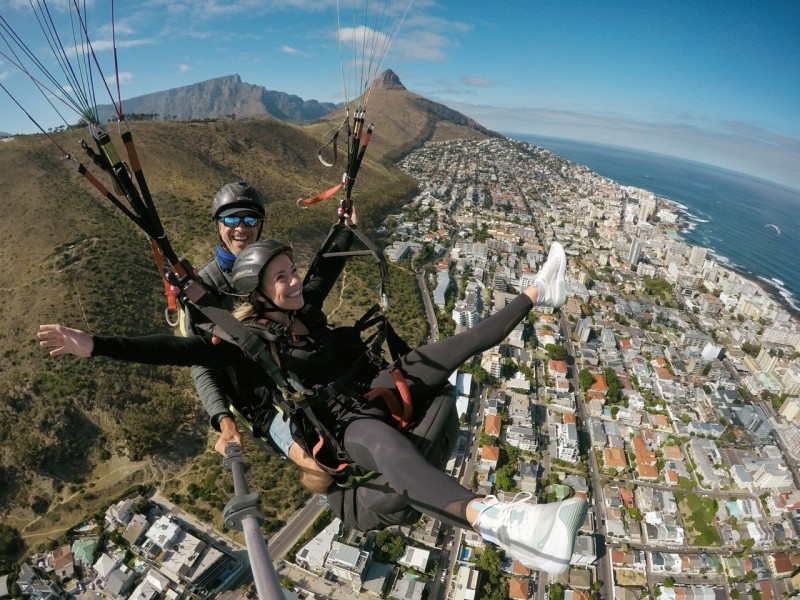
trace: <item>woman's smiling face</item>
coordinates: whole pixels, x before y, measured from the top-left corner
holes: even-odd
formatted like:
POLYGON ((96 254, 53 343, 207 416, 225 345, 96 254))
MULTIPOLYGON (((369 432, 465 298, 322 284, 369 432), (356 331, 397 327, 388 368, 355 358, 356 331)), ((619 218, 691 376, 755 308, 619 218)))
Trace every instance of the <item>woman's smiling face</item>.
POLYGON ((304 304, 302 285, 302 281, 292 260, 287 254, 281 254, 269 262, 263 274, 261 281, 261 290, 278 308, 286 310, 300 310, 304 304))

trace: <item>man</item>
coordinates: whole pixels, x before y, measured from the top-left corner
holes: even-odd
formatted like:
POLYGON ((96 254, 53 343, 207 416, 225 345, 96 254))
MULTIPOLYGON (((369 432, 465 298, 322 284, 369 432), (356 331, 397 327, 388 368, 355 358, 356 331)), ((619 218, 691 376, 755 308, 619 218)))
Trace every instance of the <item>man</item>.
MULTIPOLYGON (((215 255, 199 272, 198 276, 216 296, 220 307, 232 312, 238 296, 231 282, 231 270, 236 257, 242 250, 260 238, 264 222, 265 204, 263 197, 254 187, 243 179, 223 186, 214 196, 211 206, 211 216, 218 239, 215 255)), ((195 365, 192 369, 192 376, 200 399, 209 416, 212 427, 221 433, 214 448, 224 456, 226 446, 230 443, 242 444, 241 435, 229 407, 239 392, 235 383, 227 372, 195 365)), ((264 424, 265 431, 255 431, 257 436, 269 436, 273 446, 301 468, 300 483, 312 493, 324 494, 333 481, 292 438, 288 423, 278 415, 268 424, 264 424)), ((195 330, 188 314, 183 326, 188 334, 195 330)))

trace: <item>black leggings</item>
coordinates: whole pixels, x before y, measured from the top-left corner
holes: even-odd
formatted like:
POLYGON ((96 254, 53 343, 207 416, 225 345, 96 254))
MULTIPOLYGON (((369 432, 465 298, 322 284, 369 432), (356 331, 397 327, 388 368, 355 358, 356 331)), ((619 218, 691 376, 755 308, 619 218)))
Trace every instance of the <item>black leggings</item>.
MULTIPOLYGON (((366 469, 380 472, 394 491, 408 499, 408 503, 415 509, 457 526, 468 527, 465 508, 477 496, 439 469, 428 463, 408 437, 392 426, 375 419, 366 418, 350 422, 344 434, 344 446, 355 462, 366 469)), ((459 334, 413 350, 400 360, 400 365, 412 394, 431 397, 440 391, 452 373, 467 359, 492 347, 502 341, 527 314, 533 305, 526 295, 522 294, 504 308, 472 328, 459 334)), ((389 372, 383 371, 372 381, 371 388, 394 388, 395 384, 389 372)))

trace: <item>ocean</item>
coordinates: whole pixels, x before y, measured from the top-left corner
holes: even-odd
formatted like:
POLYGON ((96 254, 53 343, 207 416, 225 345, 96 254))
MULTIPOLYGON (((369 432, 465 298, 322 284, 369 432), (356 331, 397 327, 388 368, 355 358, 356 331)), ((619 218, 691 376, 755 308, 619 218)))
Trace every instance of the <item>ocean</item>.
POLYGON ((553 138, 516 134, 503 134, 510 138, 535 144, 571 161, 586 165, 597 173, 623 184, 646 189, 661 197, 679 204, 690 219, 690 227, 682 232, 683 239, 691 244, 708 248, 718 262, 762 283, 771 294, 797 314, 800 310, 800 191, 738 173, 673 157, 640 151, 553 138))

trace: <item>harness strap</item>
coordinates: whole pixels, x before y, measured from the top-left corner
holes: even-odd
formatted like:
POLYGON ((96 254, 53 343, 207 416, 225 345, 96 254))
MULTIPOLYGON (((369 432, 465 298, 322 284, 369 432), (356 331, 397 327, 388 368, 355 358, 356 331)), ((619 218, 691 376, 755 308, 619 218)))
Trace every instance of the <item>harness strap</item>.
POLYGON ((300 410, 321 439, 329 444, 339 461, 353 464, 349 455, 330 431, 319 419, 313 410, 312 402, 320 399, 321 395, 305 388, 293 378, 287 378, 271 356, 268 342, 240 322, 229 312, 212 305, 204 305, 203 300, 210 296, 204 286, 193 279, 184 288, 185 297, 214 324, 213 333, 220 338, 239 346, 246 355, 260 365, 276 385, 280 393, 273 400, 286 414, 293 416, 300 410))
POLYGON ((383 400, 393 419, 396 421, 398 429, 403 430, 407 428, 411 422, 413 415, 413 406, 407 385, 406 385, 400 372, 399 378, 402 382, 402 388, 398 381, 398 376, 394 375, 400 371, 393 369, 391 373, 397 387, 396 389, 399 393, 400 401, 397 394, 390 388, 374 388, 370 390, 364 396, 367 401, 375 401, 378 397, 383 400))
POLYGON ((239 410, 234 405, 229 405, 229 409, 245 427, 256 445, 270 456, 281 456, 271 445, 260 436, 257 435, 257 433, 252 426, 247 418, 243 416, 239 410))
POLYGON ((226 278, 216 259, 211 259, 203 268, 200 273, 201 279, 205 274, 209 278, 216 288, 224 292, 231 292, 231 286, 229 282, 226 278))
POLYGON ((389 371, 394 381, 403 404, 402 413, 401 428, 405 428, 410 423, 413 413, 413 405, 409 388, 402 372, 399 367, 389 371))
MULTIPOLYGON (((319 453, 324 446, 325 440, 320 436, 316 444, 312 447, 311 452, 313 458, 320 464, 317 460, 317 457, 319 453)), ((346 469, 350 464, 342 462, 335 468, 330 467, 327 469, 335 473, 340 473, 346 469)))
POLYGON ((162 279, 167 303, 167 307, 164 312, 167 324, 175 328, 179 323, 180 316, 178 310, 176 298, 176 294, 172 286, 164 275, 163 257, 156 242, 151 238, 150 240, 151 250, 159 273, 162 279), (170 315, 175 312, 174 316, 170 315))
POLYGON ((328 198, 335 194, 344 184, 344 181, 315 196, 311 198, 299 199, 297 202, 298 207, 302 208, 306 208, 312 204, 319 202, 328 198))

